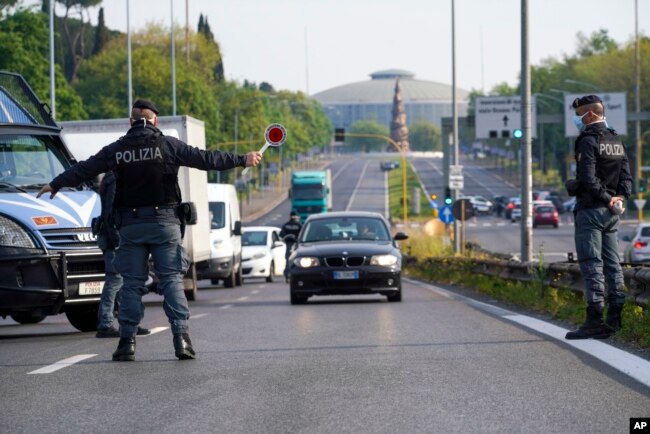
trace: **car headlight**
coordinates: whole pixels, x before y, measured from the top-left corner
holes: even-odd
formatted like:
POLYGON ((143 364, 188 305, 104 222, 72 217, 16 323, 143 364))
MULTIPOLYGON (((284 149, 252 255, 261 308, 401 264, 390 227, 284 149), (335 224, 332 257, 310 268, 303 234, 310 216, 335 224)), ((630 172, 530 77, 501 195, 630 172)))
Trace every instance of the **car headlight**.
POLYGON ((370 265, 389 266, 396 264, 398 260, 397 256, 391 254, 387 254, 385 255, 380 255, 372 256, 371 260, 370 261, 370 265))
POLYGON ((253 259, 260 259, 265 257, 266 255, 267 257, 267 252, 263 251, 262 252, 258 252, 253 255, 253 259))
POLYGON ((6 247, 29 248, 37 248, 37 246, 33 239, 28 232, 21 227, 18 223, 11 219, 1 216, 0 217, 0 246, 6 247))
POLYGON ((318 258, 312 257, 302 257, 294 259, 293 263, 297 266, 301 268, 307 268, 316 267, 320 265, 320 260, 319 262, 318 258))

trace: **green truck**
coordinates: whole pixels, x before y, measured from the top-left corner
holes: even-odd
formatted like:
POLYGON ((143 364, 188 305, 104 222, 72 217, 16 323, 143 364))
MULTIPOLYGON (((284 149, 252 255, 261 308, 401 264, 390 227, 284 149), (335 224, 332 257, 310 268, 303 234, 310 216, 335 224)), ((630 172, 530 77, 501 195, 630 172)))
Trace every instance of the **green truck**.
POLYGON ((292 207, 300 216, 302 223, 310 215, 324 212, 331 211, 332 207, 332 190, 331 171, 328 169, 320 171, 297 171, 292 173, 291 187, 290 194, 292 202, 292 207))

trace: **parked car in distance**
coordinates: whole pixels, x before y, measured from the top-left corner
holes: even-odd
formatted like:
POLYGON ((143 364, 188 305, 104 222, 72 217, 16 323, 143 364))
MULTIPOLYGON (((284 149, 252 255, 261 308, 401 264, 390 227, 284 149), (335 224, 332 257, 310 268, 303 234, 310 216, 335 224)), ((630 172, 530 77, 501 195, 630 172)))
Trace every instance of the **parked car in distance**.
POLYGON ((461 199, 469 199, 473 206, 475 214, 488 214, 492 212, 494 205, 491 201, 481 196, 477 195, 465 195, 458 198, 461 199))
POLYGON ((543 204, 533 207, 533 228, 541 225, 551 225, 555 228, 559 228, 559 215, 554 205, 552 204, 543 204))
POLYGON ((646 263, 650 262, 650 223, 641 223, 636 228, 632 236, 628 235, 625 235, 620 238, 624 241, 629 242, 628 246, 624 249, 624 262, 629 263, 646 263))
POLYGON ((256 277, 265 278, 267 282, 273 282, 274 277, 282 275, 285 267, 285 252, 286 246, 279 236, 280 228, 267 226, 242 227, 242 278, 246 279, 256 277))
POLYGON ((402 298, 401 274, 402 256, 396 242, 409 238, 405 233, 399 232, 392 237, 386 220, 381 214, 372 212, 336 212, 312 215, 307 218, 299 235, 294 250, 289 259, 290 298, 291 304, 304 304, 310 296, 324 295, 379 294, 386 296, 389 302, 400 302, 402 298))

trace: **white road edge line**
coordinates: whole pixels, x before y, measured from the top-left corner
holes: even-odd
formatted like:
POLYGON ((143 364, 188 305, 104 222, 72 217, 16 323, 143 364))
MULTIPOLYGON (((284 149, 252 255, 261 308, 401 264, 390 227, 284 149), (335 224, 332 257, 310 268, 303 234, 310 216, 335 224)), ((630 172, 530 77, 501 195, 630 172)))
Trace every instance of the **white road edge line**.
POLYGON ((250 298, 247 296, 242 296, 244 297, 240 297, 236 300, 239 301, 244 301, 250 298))
POLYGON ((83 354, 67 358, 36 370, 30 372, 27 374, 48 374, 59 370, 84 360, 97 356, 97 354, 83 354))
POLYGON ((200 313, 202 314, 193 315, 192 314, 191 319, 197 319, 202 318, 208 315, 207 313, 200 313))
POLYGON ((257 290, 252 290, 251 293, 252 294, 254 295, 259 294, 260 291, 256 289, 257 290))
POLYGON ((355 198, 361 183, 363 181, 365 173, 369 164, 370 164, 370 161, 366 161, 366 162, 360 176, 351 196, 345 209, 345 211, 349 211, 355 198))
POLYGON ((232 307, 234 305, 230 304, 225 304, 227 305, 224 305, 218 308, 221 309, 227 309, 232 307))
POLYGON ((582 340, 568 340, 564 337, 569 330, 535 318, 515 313, 511 311, 466 297, 420 281, 409 279, 402 279, 408 282, 427 289, 439 295, 465 302, 482 310, 490 312, 510 321, 515 322, 527 328, 534 330, 590 355, 613 368, 627 375, 650 388, 650 362, 637 356, 614 347, 604 342, 592 339, 582 340))

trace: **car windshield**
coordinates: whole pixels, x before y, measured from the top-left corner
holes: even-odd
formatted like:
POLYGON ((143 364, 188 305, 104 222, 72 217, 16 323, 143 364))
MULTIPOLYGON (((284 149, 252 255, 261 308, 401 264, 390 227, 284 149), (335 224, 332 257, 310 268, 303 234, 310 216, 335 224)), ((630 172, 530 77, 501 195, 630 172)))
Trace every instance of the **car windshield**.
POLYGON ((319 184, 303 185, 298 184, 293 186, 292 194, 294 199, 301 199, 305 200, 310 199, 323 199, 323 186, 319 184))
POLYGON ((266 246, 267 244, 268 233, 265 231, 244 231, 242 234, 242 246, 266 246))
POLYGON ((225 202, 209 202, 209 210, 211 225, 211 229, 219 229, 225 226, 225 202))
POLYGON ((643 227, 641 230, 640 236, 645 237, 650 237, 650 227, 643 227))
POLYGON ((390 235, 385 225, 381 219, 366 217, 331 217, 333 218, 319 219, 307 223, 302 232, 301 242, 318 242, 338 240, 383 241, 390 241, 390 235))
POLYGON ((14 186, 18 188, 38 188, 63 172, 65 167, 69 164, 66 157, 58 150, 57 146, 49 136, 31 135, 0 135, 0 181, 5 186, 14 186))

